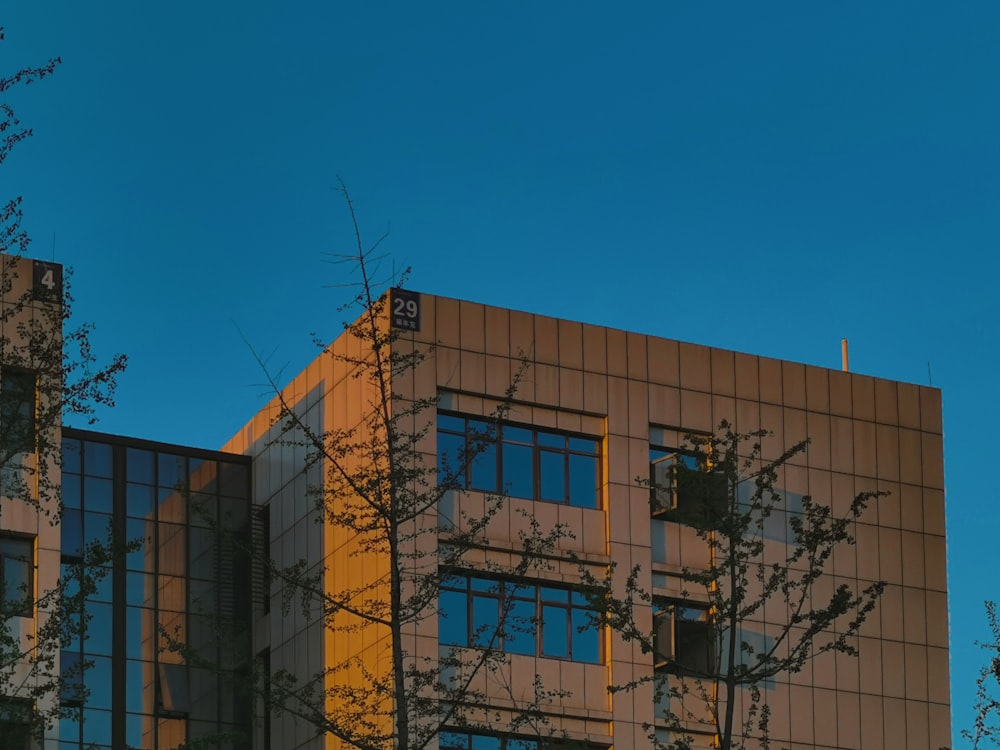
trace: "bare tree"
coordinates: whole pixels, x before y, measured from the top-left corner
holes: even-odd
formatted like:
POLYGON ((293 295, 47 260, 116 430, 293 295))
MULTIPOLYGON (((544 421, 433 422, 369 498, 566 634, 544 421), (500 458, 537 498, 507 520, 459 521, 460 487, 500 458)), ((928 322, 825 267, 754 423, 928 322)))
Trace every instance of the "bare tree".
MULTIPOLYGON (((18 747, 29 734, 40 738, 60 714, 60 693, 71 702, 81 698, 83 663, 61 675, 58 659, 60 649, 75 638, 86 637, 86 618, 81 604, 93 592, 113 551, 112 540, 86 548, 79 563, 67 566, 67 575, 60 579, 59 524, 62 508, 60 492, 61 426, 65 418, 80 417, 93 422, 96 407, 113 405, 116 377, 125 369, 126 357, 117 354, 109 363, 99 363, 90 346, 91 324, 72 326, 68 276, 59 265, 24 258, 31 242, 22 225, 22 199, 14 196, 0 207, 0 396, 0 569, 4 591, 0 592, 0 746, 18 747)), ((0 165, 33 131, 22 126, 9 102, 0 100, 0 165)), ((18 85, 29 85, 51 74, 61 60, 55 57, 40 67, 26 67, 0 78, 0 97, 18 85)))
POLYGON ((987 661, 980 670, 976 683, 975 721, 972 729, 962 729, 962 736, 971 742, 972 750, 1000 746, 1000 699, 997 692, 1000 685, 1000 626, 995 602, 987 601, 985 605, 988 623, 991 633, 991 641, 976 644, 987 653, 987 661))
MULTIPOLYGON (((269 711, 290 714, 342 746, 367 750, 422 750, 430 746, 452 747, 460 733, 495 732, 497 727, 541 745, 564 736, 545 709, 564 692, 541 684, 512 686, 509 645, 536 633, 540 615, 527 603, 537 589, 532 578, 552 565, 549 556, 568 532, 564 526, 545 528, 526 514, 514 544, 499 562, 488 555, 490 523, 507 501, 503 493, 488 493, 473 514, 458 499, 466 494, 466 478, 479 458, 494 448, 526 365, 523 358, 508 388, 454 449, 433 445, 438 398, 406 391, 434 348, 417 344, 389 322, 392 293, 382 291, 377 252, 384 236, 366 247, 350 195, 341 183, 354 231, 356 251, 333 259, 349 266, 359 279, 347 311, 358 311, 336 344, 322 347, 321 356, 347 385, 350 416, 340 414, 336 424, 323 426, 299 393, 281 388, 276 375, 267 374, 269 389, 275 393, 272 448, 303 457, 299 470, 313 477, 308 492, 328 546, 340 550, 342 564, 352 567, 348 576, 317 560, 302 560, 290 567, 266 560, 268 576, 281 591, 285 617, 301 606, 307 620, 323 624, 326 664, 307 677, 282 669, 267 674, 265 697, 269 711), (496 605, 491 622, 472 628, 468 640, 458 643, 426 627, 436 619, 441 629, 466 615, 441 603, 449 597, 461 598, 469 587, 480 586, 496 605), (498 695, 505 708, 496 708, 498 695)), ((596 617, 590 624, 597 644, 596 617)))
POLYGON ((772 461, 762 458, 761 439, 770 434, 765 430, 741 435, 723 420, 715 435, 690 435, 678 450, 653 462, 652 476, 636 479, 650 489, 652 516, 690 528, 704 544, 704 564, 682 568, 669 584, 674 595, 655 598, 642 584, 644 571, 637 566, 628 573, 624 597, 614 591, 610 572, 603 580, 583 572, 599 595, 602 621, 628 641, 638 643, 657 665, 647 678, 611 688, 619 693, 653 682, 660 724, 647 727, 653 747, 684 750, 696 744, 726 750, 769 746, 769 710, 761 691, 771 680, 799 672, 808 661, 829 651, 857 655, 856 636, 886 585, 879 581, 863 587, 830 583, 833 550, 854 543, 853 524, 881 492, 858 493, 842 518, 808 496, 791 496, 778 485, 784 465, 807 448, 807 441, 794 445, 772 461), (652 609, 653 627, 644 618, 652 609))

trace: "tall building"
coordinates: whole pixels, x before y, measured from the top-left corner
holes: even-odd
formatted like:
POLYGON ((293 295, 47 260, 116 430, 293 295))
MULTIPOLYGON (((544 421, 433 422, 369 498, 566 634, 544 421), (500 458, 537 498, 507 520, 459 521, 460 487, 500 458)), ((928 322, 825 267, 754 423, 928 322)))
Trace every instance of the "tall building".
MULTIPOLYGON (((343 334, 231 440, 224 450, 253 456, 255 505, 269 522, 270 555, 284 565, 302 558, 322 574, 325 592, 337 608, 364 595, 387 597, 387 552, 350 534, 336 514, 355 514, 331 463, 363 461, 358 454, 309 457, 309 434, 339 429, 363 446, 377 444, 379 394, 367 379, 373 359, 423 350, 426 356, 413 370, 398 365, 389 381, 392 409, 432 403, 407 423, 416 434, 417 463, 460 468, 452 491, 425 516, 433 537, 403 534, 415 568, 449 559, 436 599, 404 632, 402 646, 414 663, 430 663, 455 647, 473 653, 485 638, 506 652, 508 662, 474 684, 490 711, 479 714, 492 728, 455 726, 441 736, 441 748, 535 748, 551 732, 595 747, 648 748, 650 731, 669 738, 654 684, 675 681, 679 668, 713 658, 707 632, 713 614, 704 595, 679 582, 682 570, 706 566, 706 543, 690 525, 657 511, 647 482, 685 459, 685 434, 710 436, 723 419, 740 431, 771 430, 761 449, 766 460, 809 438, 808 450, 793 456, 776 480, 785 502, 765 530, 768 553, 784 549, 805 496, 842 514, 859 491, 888 491, 853 525, 857 544, 836 549, 816 593, 844 584, 855 591, 882 580, 886 591, 852 643, 861 656, 824 653, 794 675, 777 674, 762 685, 772 744, 800 749, 937 748, 950 743, 941 402, 936 389, 411 292, 380 309, 368 335, 343 334), (599 573, 613 563, 638 571, 638 583, 652 598, 637 604, 636 621, 659 635, 658 654, 592 624, 580 567, 599 573), (450 532, 438 520, 481 516, 492 492, 509 495, 489 521, 480 544, 458 563, 446 556, 450 532), (565 528, 543 565, 510 577, 532 519, 542 529, 565 528), (514 705, 532 690, 536 678, 544 690, 544 733, 515 721, 514 705), (490 423, 524 362, 524 371, 499 424, 490 423), (503 612, 522 613, 522 627, 497 635, 503 612), (328 506, 317 511, 313 488, 325 486, 328 506), (400 336, 389 347, 372 347, 393 327, 400 336), (467 466, 455 459, 479 444, 467 466), (608 692, 631 681, 633 691, 608 692)), ((279 617, 280 581, 270 590, 275 603, 256 620, 255 645, 260 659, 305 681, 324 675, 327 715, 349 716, 337 702, 384 677, 393 666, 386 627, 360 621, 330 628, 296 609, 279 617)), ((287 714, 274 719, 256 747, 306 748, 343 746, 336 737, 316 738, 314 725, 287 714)), ((745 624, 742 641, 765 649, 786 622, 787 612, 766 609, 745 624)), ((714 729, 686 697, 672 706, 699 748, 711 745, 714 729)), ((393 720, 391 709, 372 718, 372 731, 385 731, 393 720)), ((623 575, 615 577, 615 593, 624 595, 623 575)))
POLYGON ((170 748, 205 736, 226 737, 213 747, 248 747, 253 727, 252 652, 250 608, 250 461, 245 457, 62 427, 61 267, 56 264, 0 256, 0 564, 0 747, 7 749, 170 748))
MULTIPOLYGON (((861 655, 823 654, 794 674, 776 674, 761 684, 772 746, 822 750, 925 749, 950 745, 941 402, 935 389, 428 295, 395 292, 371 319, 367 336, 347 330, 218 452, 62 428, 52 394, 59 392, 61 268, 53 264, 4 258, 0 320, 0 469, 0 737, 3 748, 38 747, 24 729, 33 715, 62 714, 44 733, 44 748, 165 748, 215 736, 214 746, 260 750, 346 746, 323 722, 371 706, 364 720, 368 732, 392 732, 396 717, 391 695, 371 692, 395 673, 387 616, 366 623, 351 613, 386 612, 392 570, 384 545, 371 544, 359 499, 389 487, 383 471, 347 492, 342 478, 363 476, 365 456, 382 461, 378 387, 369 380, 372 362, 388 357, 387 415, 407 453, 396 488, 436 493, 435 472, 448 486, 400 530, 403 590, 414 610, 399 636, 407 669, 444 668, 425 690, 433 708, 414 723, 452 717, 429 749, 534 750, 573 741, 588 748, 642 749, 678 730, 709 747, 716 731, 698 700, 662 692, 719 657, 709 597, 682 582, 683 571, 705 567, 711 547, 679 510, 687 503, 682 477, 702 476, 701 504, 718 493, 717 472, 697 447, 726 419, 739 431, 771 430, 761 447, 767 461, 808 437, 808 450, 793 455, 776 479, 783 503, 761 532, 767 559, 781 560, 807 496, 842 515, 858 491, 886 491, 852 526, 857 544, 836 548, 816 596, 843 584, 855 591, 884 580, 885 592, 852 643, 861 655), (648 597, 635 602, 634 621, 656 641, 652 653, 594 620, 594 591, 583 570, 599 578, 615 563, 610 594, 624 598, 628 570, 648 597), (94 543, 108 547, 75 615, 80 626, 45 659, 30 659, 94 543), (318 583, 318 599, 289 607, 282 577, 248 553, 253 531, 255 552, 318 583), (251 688, 251 674, 272 676, 272 695, 312 688, 296 711, 266 713, 251 688), (476 701, 462 710, 432 699, 467 676, 476 701), (493 649, 501 654, 493 666, 475 673, 463 666, 493 649), (531 564, 524 565, 524 542, 548 535, 531 564), (340 453, 321 437, 334 431, 355 446, 340 453), (473 544, 455 555, 456 539, 467 531, 473 544), (681 717, 682 727, 666 724, 667 710, 681 717)), ((740 641, 766 650, 789 620, 786 610, 767 607, 741 625, 740 641)), ((741 693, 736 715, 748 709, 741 693)))

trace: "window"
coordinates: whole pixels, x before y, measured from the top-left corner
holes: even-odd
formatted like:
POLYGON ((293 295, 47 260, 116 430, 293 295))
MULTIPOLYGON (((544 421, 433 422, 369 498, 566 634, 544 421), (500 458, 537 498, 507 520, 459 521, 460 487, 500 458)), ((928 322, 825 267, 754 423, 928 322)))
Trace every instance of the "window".
POLYGON ((443 750, 553 750, 560 748, 579 748, 583 750, 590 750, 593 746, 576 742, 570 742, 556 738, 550 739, 527 738, 504 735, 497 735, 485 734, 463 731, 442 731, 439 736, 439 747, 443 750))
POLYGON ((160 662, 157 676, 158 700, 159 714, 163 716, 180 717, 187 716, 191 710, 189 694, 188 673, 186 665, 160 662))
POLYGON ((651 510, 653 517, 706 529, 717 528, 720 516, 724 514, 728 500, 728 485, 724 474, 712 471, 708 457, 691 452, 652 447, 650 453, 651 510))
POLYGON ((0 535, 0 582, 2 582, 2 598, 0 598, 0 610, 5 617, 16 615, 31 617, 32 613, 34 594, 34 540, 26 537, 0 535))
POLYGON ((3 368, 0 372, 0 434, 2 441, 4 458, 17 453, 31 453, 35 451, 36 437, 36 421, 35 417, 36 399, 36 374, 30 371, 10 368, 3 368))
POLYGON ((714 630, 709 607, 703 604, 657 599, 654 603, 654 634, 653 641, 655 666, 658 671, 681 674, 698 675, 716 674, 714 630))
POLYGON ((597 508, 600 483, 599 440, 591 437, 508 423, 495 424, 483 419, 443 413, 438 414, 438 430, 439 477, 452 477, 457 487, 496 493, 505 492, 512 497, 560 503, 587 508, 597 508))
POLYGON ((0 746, 6 750, 28 750, 32 745, 32 728, 33 711, 31 703, 27 700, 0 696, 0 746))
POLYGON ((543 656, 598 664, 601 660, 599 631, 594 610, 583 593, 564 587, 463 575, 449 576, 442 582, 439 598, 439 641, 443 644, 470 647, 496 648, 508 653, 543 656))

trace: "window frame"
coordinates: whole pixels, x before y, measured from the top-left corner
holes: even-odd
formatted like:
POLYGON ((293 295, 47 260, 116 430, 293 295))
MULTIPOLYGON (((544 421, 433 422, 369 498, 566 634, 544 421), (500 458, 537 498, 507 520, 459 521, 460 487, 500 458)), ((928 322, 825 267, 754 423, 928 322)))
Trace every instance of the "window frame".
POLYGON ((602 437, 588 434, 508 421, 492 422, 488 418, 446 410, 439 410, 437 423, 439 479, 445 467, 457 489, 499 493, 508 493, 509 497, 539 502, 545 502, 587 509, 602 509, 602 437), (505 475, 504 453, 515 448, 531 450, 531 496, 527 497, 522 493, 509 493, 508 488, 512 483, 505 475), (573 494, 573 456, 592 460, 594 469, 593 495, 581 503, 573 494), (551 466, 552 456, 558 456, 562 465, 561 478, 562 498, 558 499, 548 496, 543 483, 553 475, 546 472, 545 465, 551 466), (440 435, 448 435, 453 442, 457 437, 462 443, 459 456, 448 455, 441 450, 440 435), (492 455, 493 465, 493 480, 482 482, 479 472, 489 468, 479 463, 482 458, 492 455), (441 424, 441 416, 463 421, 463 431, 441 424), (505 431, 530 431, 530 440, 517 436, 505 437, 505 431), (593 445, 592 451, 573 441, 585 441, 593 445), (449 463, 443 468, 442 461, 446 456, 449 463))
POLYGON ((446 576, 441 582, 439 589, 439 642, 443 645, 465 648, 491 648, 499 652, 585 663, 604 664, 604 647, 601 628, 596 621, 598 612, 586 600, 586 595, 570 586, 542 581, 483 576, 463 572, 446 576), (441 592, 464 596, 464 613, 454 613, 460 619, 464 618, 465 636, 460 643, 442 639, 441 618, 447 619, 449 615, 441 607, 441 592), (506 620, 513 615, 516 602, 531 603, 530 634, 534 641, 534 648, 529 652, 511 648, 515 639, 529 634, 528 627, 514 625, 506 620), (546 629, 554 624, 551 618, 546 625, 546 610, 560 609, 565 631, 560 642, 565 644, 565 654, 554 653, 546 647, 546 629), (584 634, 576 617, 591 618, 596 645, 596 656, 592 659, 573 653, 584 644, 574 647, 574 637, 584 634), (477 608, 477 604, 491 600, 496 602, 496 624, 486 623, 477 626, 477 616, 481 617, 483 610, 477 608), (560 601, 556 600, 552 592, 565 592, 565 597, 560 601), (509 634, 512 626, 522 627, 515 635, 509 634))

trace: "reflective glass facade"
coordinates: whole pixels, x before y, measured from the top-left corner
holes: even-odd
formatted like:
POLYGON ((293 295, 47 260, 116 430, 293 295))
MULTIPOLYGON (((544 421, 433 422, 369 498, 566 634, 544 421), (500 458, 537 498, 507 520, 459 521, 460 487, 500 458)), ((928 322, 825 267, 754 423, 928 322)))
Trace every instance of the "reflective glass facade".
POLYGON ((81 661, 88 665, 81 678, 70 679, 61 699, 69 714, 59 724, 60 749, 128 747, 157 750, 176 747, 189 739, 227 736, 212 747, 246 747, 251 729, 253 702, 242 675, 251 668, 250 564, 246 551, 249 539, 250 463, 243 457, 64 429, 62 479, 63 494, 62 551, 64 574, 68 574, 89 542, 112 539, 116 550, 108 570, 87 599, 85 637, 73 640, 62 652, 60 662, 63 675, 78 675, 81 661))

